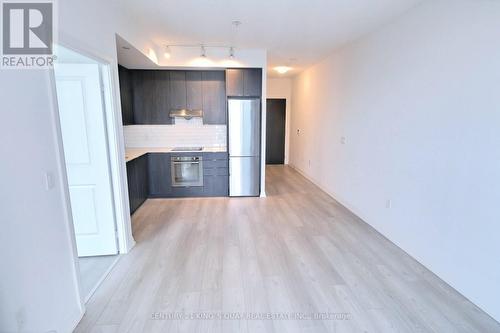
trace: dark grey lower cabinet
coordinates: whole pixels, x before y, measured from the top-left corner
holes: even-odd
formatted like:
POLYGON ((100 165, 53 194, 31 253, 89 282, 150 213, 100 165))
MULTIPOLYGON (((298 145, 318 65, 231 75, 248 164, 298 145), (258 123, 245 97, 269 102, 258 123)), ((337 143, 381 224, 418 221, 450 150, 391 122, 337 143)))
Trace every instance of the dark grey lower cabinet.
POLYGON ((149 193, 148 182, 148 163, 147 154, 130 161, 126 163, 127 173, 128 188, 129 194, 129 199, 130 213, 133 214, 142 204, 147 198, 149 193))
POLYGON ((149 197, 156 198, 183 197, 200 197, 223 196, 228 196, 229 190, 228 157, 227 153, 149 153, 148 158, 149 182, 149 197), (172 187, 170 160, 173 155, 178 156, 197 156, 201 155, 203 160, 203 171, 204 185, 192 187, 172 187))
POLYGON ((203 196, 229 196, 229 168, 228 153, 205 153, 203 167, 204 165, 204 179, 203 196))
POLYGON ((130 210, 131 214, 148 198, 197 197, 206 197, 229 196, 229 188, 228 153, 223 153, 149 153, 126 163, 130 206, 130 210), (204 185, 197 187, 172 187, 171 178, 171 156, 198 156, 201 154, 203 161, 203 171, 204 185))
POLYGON ((170 153, 148 153, 149 183, 149 196, 159 198, 172 196, 171 178, 170 157, 170 153))

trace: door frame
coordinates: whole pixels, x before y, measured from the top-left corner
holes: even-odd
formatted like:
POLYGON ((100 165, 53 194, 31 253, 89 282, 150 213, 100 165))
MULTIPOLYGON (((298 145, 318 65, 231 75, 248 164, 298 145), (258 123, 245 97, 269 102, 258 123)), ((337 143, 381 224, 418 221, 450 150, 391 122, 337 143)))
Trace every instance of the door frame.
MULTIPOLYGON (((65 48, 92 59, 99 63, 101 82, 103 90, 103 104, 106 127, 107 148, 113 198, 116 233, 118 244, 118 254, 126 254, 136 245, 132 235, 131 220, 129 212, 128 194, 126 176, 125 154, 120 101, 119 97, 117 63, 116 59, 110 59, 76 46, 80 44, 76 41, 72 42, 61 38, 57 44, 65 48)), ((64 185, 63 204, 67 218, 69 238, 72 248, 72 254, 74 265, 74 280, 77 287, 76 292, 80 300, 82 312, 82 317, 85 310, 85 304, 87 300, 81 291, 81 285, 75 232, 73 222, 63 146, 56 87, 55 71, 51 67, 48 84, 52 97, 53 111, 52 120, 56 133, 57 152, 59 168, 63 177, 62 181, 64 185)))

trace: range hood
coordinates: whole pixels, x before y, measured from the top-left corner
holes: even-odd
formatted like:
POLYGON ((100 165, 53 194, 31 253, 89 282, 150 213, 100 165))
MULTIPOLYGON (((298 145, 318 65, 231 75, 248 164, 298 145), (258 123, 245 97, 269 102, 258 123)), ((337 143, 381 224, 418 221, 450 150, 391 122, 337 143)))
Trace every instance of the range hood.
POLYGON ((188 120, 194 117, 199 117, 199 118, 203 117, 203 111, 201 110, 180 109, 179 109, 171 109, 169 115, 171 118, 180 117, 184 118, 188 120))

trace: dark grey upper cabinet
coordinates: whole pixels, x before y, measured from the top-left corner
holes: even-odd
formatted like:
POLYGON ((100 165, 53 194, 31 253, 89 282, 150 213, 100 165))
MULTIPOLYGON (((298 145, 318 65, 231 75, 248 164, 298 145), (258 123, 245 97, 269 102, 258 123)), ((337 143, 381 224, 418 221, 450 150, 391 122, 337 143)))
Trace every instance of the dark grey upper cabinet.
POLYGON ((243 87, 244 81, 244 73, 242 69, 227 69, 226 72, 226 86, 227 96, 244 96, 244 85, 243 87))
POLYGON ((122 114, 122 121, 123 125, 130 125, 134 124, 133 104, 132 93, 132 84, 131 71, 124 67, 119 65, 118 67, 119 75, 119 81, 121 102, 122 114))
POLYGON ((225 80, 225 75, 224 71, 204 71, 202 74, 202 85, 203 113, 204 111, 203 120, 204 124, 226 124, 226 103, 225 80))
POLYGON ((135 124, 172 124, 170 116, 169 118, 170 104, 170 79, 168 71, 146 70, 132 70, 133 83, 132 87, 133 93, 133 109, 135 124))
POLYGON ((170 71, 170 85, 171 105, 171 109, 187 109, 186 83, 186 71, 170 71))
POLYGON ((262 69, 244 69, 244 96, 251 96, 255 97, 257 96, 261 96, 262 88, 262 69))
POLYGON ((145 84, 144 84, 147 79, 148 74, 144 71, 140 71, 134 70, 132 73, 133 106, 134 120, 134 124, 149 124, 151 123, 149 111, 150 110, 146 109, 145 100, 148 96, 145 96, 145 84))
POLYGON ((168 71, 154 71, 153 76, 152 94, 149 105, 151 108, 150 116, 151 114, 151 124, 171 124, 173 120, 169 117, 170 107, 170 101, 171 97, 170 90, 170 80, 168 71))
POLYGON ((199 110, 203 108, 202 97, 202 72, 198 71, 187 71, 185 75, 186 75, 186 103, 187 109, 194 110, 199 110))
POLYGON ((143 109, 143 86, 142 71, 131 70, 131 75, 132 95, 134 120, 134 124, 144 124, 143 119, 144 121, 144 115, 139 111, 143 109))
POLYGON ((262 69, 226 69, 226 84, 227 96, 236 97, 260 97, 262 88, 262 69))
MULTIPOLYGON (((169 114, 172 109, 182 109, 203 110, 204 114, 203 120, 205 124, 226 124, 226 72, 222 70, 214 71, 182 71, 160 70, 129 70, 120 67, 120 90, 122 102, 123 120, 124 125, 141 124, 173 124, 169 114)), ((228 96, 255 96, 256 89, 251 75, 242 76, 236 80, 241 84, 241 95, 232 94, 228 96), (246 81, 247 89, 243 89, 246 81)), ((240 69, 232 70, 238 75, 242 73, 240 69)), ((260 87, 262 82, 255 83, 260 87)))
POLYGON ((156 86, 156 81, 155 79, 156 75, 155 71, 149 70, 143 72, 142 78, 143 90, 143 95, 142 112, 145 116, 145 120, 144 124, 152 124, 154 116, 153 115, 156 111, 157 106, 158 102, 158 96, 156 86))

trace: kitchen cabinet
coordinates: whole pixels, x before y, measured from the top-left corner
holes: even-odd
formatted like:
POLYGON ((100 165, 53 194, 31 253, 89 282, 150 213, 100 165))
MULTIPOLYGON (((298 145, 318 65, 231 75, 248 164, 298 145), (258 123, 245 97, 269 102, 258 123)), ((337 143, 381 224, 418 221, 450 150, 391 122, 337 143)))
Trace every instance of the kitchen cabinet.
POLYGON ((186 71, 169 71, 170 83, 170 90, 171 100, 170 109, 187 109, 186 84, 186 71))
POLYGON ((262 73, 261 69, 244 69, 244 96, 253 97, 260 97, 262 93, 262 73))
POLYGON ((170 88, 168 72, 152 70, 133 70, 133 102, 135 124, 171 124, 172 122, 169 116, 170 104, 170 88))
POLYGON ((149 110, 145 109, 145 94, 144 83, 147 78, 145 77, 146 75, 145 71, 138 71, 135 70, 131 71, 132 85, 132 93, 134 121, 134 124, 149 124, 150 122, 149 110))
POLYGON ((129 201, 130 215, 134 212, 137 207, 135 207, 136 205, 137 192, 136 173, 136 165, 133 160, 126 163, 127 177, 128 193, 129 201))
POLYGON ((149 79, 149 85, 151 89, 145 102, 145 108, 150 108, 150 118, 151 124, 172 124, 172 120, 169 115, 170 109, 170 98, 171 100, 169 74, 167 71, 159 70, 151 71, 152 75, 149 79))
POLYGON ((228 154, 224 152, 216 153, 207 152, 195 153, 149 153, 126 163, 130 206, 131 215, 148 197, 155 198, 188 197, 205 197, 228 196, 229 192, 229 169, 228 154), (203 161, 203 186, 181 187, 172 187, 171 178, 171 157, 174 156, 201 156, 203 161))
POLYGON ((260 97, 262 89, 262 70, 254 68, 244 68, 240 69, 226 69, 226 86, 227 96, 232 97, 260 97))
POLYGON ((199 71, 170 71, 170 90, 171 100, 170 109, 183 109, 198 110, 203 108, 202 99, 202 73, 199 71))
POLYGON ((127 173, 127 181, 128 185, 129 199, 130 213, 133 214, 148 197, 148 164, 147 155, 142 156, 137 158, 130 161, 126 163, 127 173))
POLYGON ((229 162, 227 153, 204 153, 204 162, 203 167, 204 181, 203 196, 229 196, 229 162))
POLYGON ((172 194, 171 180, 170 155, 169 153, 149 153, 148 156, 149 185, 149 197, 170 197, 172 194))
POLYGON ((122 116, 122 121, 123 125, 130 125, 134 124, 133 104, 132 95, 132 75, 130 70, 122 66, 118 66, 119 76, 119 81, 121 102, 122 116))
POLYGON ((176 197, 199 197, 222 196, 228 196, 229 183, 228 162, 228 153, 203 153, 152 153, 148 154, 149 186, 149 197, 163 198, 176 197), (181 187, 172 187, 171 178, 171 157, 174 156, 201 156, 203 160, 203 172, 204 182, 203 186, 181 187))
POLYGON ((206 124, 213 125, 226 124, 227 120, 226 103, 225 74, 224 71, 204 71, 201 78, 202 92, 202 102, 204 115, 203 116, 203 123, 206 124))
POLYGON ((120 65, 119 69, 120 83, 120 90, 122 102, 122 116, 124 125, 143 124, 172 124, 173 120, 169 115, 171 109, 188 109, 197 110, 202 109, 204 113, 203 120, 204 124, 226 124, 226 96, 225 71, 217 71, 143 70, 128 70, 120 65))
POLYGON ((186 71, 185 76, 186 74, 186 108, 192 110, 198 110, 203 109, 202 86, 202 71, 186 71))
POLYGON ((226 69, 226 86, 227 96, 244 96, 244 89, 243 85, 244 83, 244 74, 243 69, 226 69))

